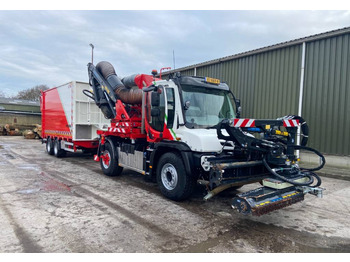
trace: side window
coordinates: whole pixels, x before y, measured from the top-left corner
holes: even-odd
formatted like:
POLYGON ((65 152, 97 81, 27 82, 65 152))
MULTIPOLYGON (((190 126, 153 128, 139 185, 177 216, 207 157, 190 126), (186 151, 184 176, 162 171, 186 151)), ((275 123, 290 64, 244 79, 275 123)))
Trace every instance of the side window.
POLYGON ((175 100, 174 89, 172 88, 166 88, 167 104, 167 110, 168 108, 167 117, 167 126, 169 129, 173 128, 175 113, 175 100))

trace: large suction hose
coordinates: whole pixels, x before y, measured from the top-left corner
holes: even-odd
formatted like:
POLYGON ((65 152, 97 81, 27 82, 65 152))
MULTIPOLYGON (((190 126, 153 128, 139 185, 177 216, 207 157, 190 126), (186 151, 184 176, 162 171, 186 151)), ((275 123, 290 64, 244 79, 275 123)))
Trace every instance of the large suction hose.
MULTIPOLYGON (((115 93, 123 103, 130 104, 141 104, 142 102, 142 90, 140 89, 131 89, 127 88, 119 78, 115 72, 114 67, 108 62, 104 61, 97 63, 96 68, 102 75, 110 85, 114 91, 115 93)), ((128 86, 130 86, 132 76, 131 77, 126 79, 127 85, 128 86)))

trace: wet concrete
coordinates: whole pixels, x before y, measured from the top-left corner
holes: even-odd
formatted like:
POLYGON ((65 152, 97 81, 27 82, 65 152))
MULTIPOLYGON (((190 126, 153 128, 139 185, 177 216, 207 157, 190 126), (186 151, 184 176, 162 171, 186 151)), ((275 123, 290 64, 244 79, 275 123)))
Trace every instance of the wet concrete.
POLYGON ((304 201, 261 217, 243 216, 230 209, 230 201, 235 194, 259 186, 255 184, 245 186, 237 191, 224 192, 205 203, 202 199, 206 192, 198 185, 192 198, 182 202, 174 202, 164 198, 160 193, 156 184, 145 181, 142 176, 126 169, 120 177, 111 178, 103 176, 98 163, 94 162, 91 155, 69 154, 65 158, 59 159, 46 154, 44 145, 38 140, 25 140, 20 137, 0 137, 0 225, 2 229, 0 236, 0 252, 126 252, 130 253, 143 252, 214 252, 218 253, 249 252, 309 252, 315 253, 350 252, 350 200, 350 182, 327 177, 323 178, 323 187, 327 188, 322 199, 307 194, 304 201))

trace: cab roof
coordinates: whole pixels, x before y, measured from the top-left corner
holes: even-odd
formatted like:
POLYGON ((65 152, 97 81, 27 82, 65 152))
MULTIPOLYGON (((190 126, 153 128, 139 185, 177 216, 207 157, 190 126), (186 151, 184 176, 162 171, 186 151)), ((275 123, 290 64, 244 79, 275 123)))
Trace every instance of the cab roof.
POLYGON ((198 86, 206 88, 220 89, 221 90, 229 91, 229 88, 227 84, 226 83, 222 83, 216 84, 208 82, 205 77, 191 76, 180 76, 179 78, 178 76, 178 80, 181 86, 182 85, 191 85, 198 86))

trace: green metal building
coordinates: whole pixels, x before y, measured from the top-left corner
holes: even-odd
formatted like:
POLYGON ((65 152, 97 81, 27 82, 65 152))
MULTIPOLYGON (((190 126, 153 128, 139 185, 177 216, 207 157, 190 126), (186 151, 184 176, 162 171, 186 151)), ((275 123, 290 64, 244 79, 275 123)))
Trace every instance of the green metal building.
POLYGON ((243 108, 242 117, 259 119, 276 118, 290 114, 302 116, 307 122, 310 130, 308 145, 326 154, 350 156, 350 91, 350 27, 341 29, 327 32, 266 47, 181 68, 163 73, 164 78, 170 73, 179 72, 183 75, 205 76, 218 78, 227 83, 237 98, 241 99, 241 103, 243 108))
POLYGON ((41 113, 40 108, 40 102, 36 101, 32 101, 19 99, 6 98, 0 97, 0 111, 18 112, 33 113, 41 113))
POLYGON ((33 125, 37 124, 41 124, 41 119, 40 102, 24 100, 8 98, 4 98, 0 97, 0 129, 7 124, 11 125, 15 125, 20 127, 33 125))

